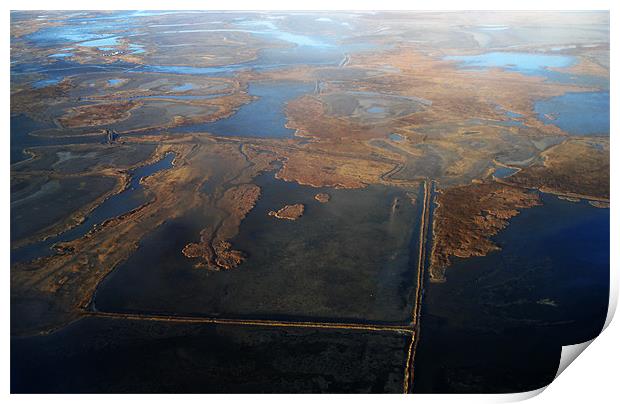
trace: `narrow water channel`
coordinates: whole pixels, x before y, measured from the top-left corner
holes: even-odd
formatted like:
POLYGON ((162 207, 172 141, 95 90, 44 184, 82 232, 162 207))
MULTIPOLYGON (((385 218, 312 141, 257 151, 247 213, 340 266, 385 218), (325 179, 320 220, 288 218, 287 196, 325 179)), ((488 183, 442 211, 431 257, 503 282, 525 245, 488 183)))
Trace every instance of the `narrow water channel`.
POLYGON ((136 168, 131 173, 131 179, 129 184, 125 190, 108 198, 93 210, 81 224, 56 236, 11 251, 11 263, 18 262, 29 261, 40 257, 52 255, 54 251, 52 247, 57 243, 64 242, 76 239, 84 235, 93 228, 107 220, 121 215, 130 211, 147 202, 146 196, 143 192, 142 179, 165 169, 171 168, 175 155, 174 153, 167 153, 163 158, 153 163, 136 168))

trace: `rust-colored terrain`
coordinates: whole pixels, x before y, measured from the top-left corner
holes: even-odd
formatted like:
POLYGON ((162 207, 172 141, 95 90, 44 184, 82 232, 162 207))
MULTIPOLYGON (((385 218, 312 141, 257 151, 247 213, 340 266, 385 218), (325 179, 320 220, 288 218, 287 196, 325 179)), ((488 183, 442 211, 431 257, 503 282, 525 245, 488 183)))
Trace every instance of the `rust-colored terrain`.
POLYGON ((287 205, 283 207, 276 211, 270 211, 268 216, 273 216, 279 219, 296 220, 303 215, 304 209, 304 204, 294 204, 292 205, 287 205))
POLYGON ((495 235, 509 224, 508 220, 519 214, 519 210, 529 208, 540 204, 539 199, 536 193, 521 188, 495 183, 476 183, 474 184, 450 188, 439 193, 437 199, 438 206, 435 214, 433 230, 433 246, 429 271, 431 280, 436 281, 444 280, 445 269, 450 265, 450 257, 468 258, 474 256, 482 256, 500 248, 489 238, 495 235))

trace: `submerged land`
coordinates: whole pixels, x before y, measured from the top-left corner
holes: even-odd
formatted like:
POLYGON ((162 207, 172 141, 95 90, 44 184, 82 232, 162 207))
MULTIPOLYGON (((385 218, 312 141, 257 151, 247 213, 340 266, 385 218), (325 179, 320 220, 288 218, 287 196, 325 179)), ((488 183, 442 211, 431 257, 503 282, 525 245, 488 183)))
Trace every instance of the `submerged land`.
MULTIPOLYGON (((190 332, 194 323, 283 329, 281 336, 265 331, 265 341, 287 341, 286 333, 298 334, 325 350, 351 329, 362 342, 370 333, 397 334, 380 354, 390 357, 385 376, 371 376, 382 356, 372 357, 372 366, 353 370, 344 357, 331 365, 367 381, 374 391, 412 392, 418 346, 425 284, 449 283, 454 261, 498 254, 504 246, 496 240, 522 212, 544 206, 545 194, 589 202, 592 209, 609 207, 609 13, 496 12, 448 13, 412 13, 14 12, 11 18, 11 335, 26 342, 58 333, 83 334, 79 324, 109 322, 123 335, 142 321, 181 323, 190 332), (139 266, 151 271, 137 276, 139 266)), ((308 381, 298 365, 281 360, 271 369, 292 378, 290 383, 253 385, 251 391, 364 391, 347 377, 330 383, 338 372, 313 365, 322 382, 308 381)), ((196 391, 191 384, 165 391, 196 391)), ((162 335, 176 335, 166 323, 162 335)), ((216 339, 211 328, 199 332, 216 339)), ((356 344, 349 355, 357 356, 360 348, 356 344)), ((249 344, 243 335, 236 345, 249 344)))

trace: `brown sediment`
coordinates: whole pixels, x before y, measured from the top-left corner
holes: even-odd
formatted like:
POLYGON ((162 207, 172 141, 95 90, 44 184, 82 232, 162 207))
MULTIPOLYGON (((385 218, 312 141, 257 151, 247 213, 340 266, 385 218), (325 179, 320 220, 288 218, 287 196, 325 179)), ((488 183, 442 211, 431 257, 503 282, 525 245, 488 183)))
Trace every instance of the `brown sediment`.
POLYGON ((594 199, 604 201, 609 201, 610 180, 609 139, 599 138, 599 150, 591 145, 592 139, 584 139, 572 138, 550 148, 541 154, 543 162, 523 169, 513 175, 502 180, 505 183, 539 189, 544 192, 552 193, 572 198, 594 199))
POLYGON ((286 205, 277 211, 271 211, 267 214, 270 216, 273 216, 280 219, 292 220, 292 221, 296 220, 303 215, 304 209, 304 204, 294 204, 292 205, 286 205))
POLYGON ((63 19, 70 18, 64 13, 59 13, 54 16, 55 21, 51 21, 47 19, 42 19, 30 18, 22 20, 11 21, 10 28, 10 34, 11 38, 21 38, 21 37, 38 31, 44 28, 58 27, 64 25, 63 19))
POLYGON ((495 182, 481 182, 468 185, 449 188, 440 192, 437 198, 438 206, 435 211, 433 226, 433 245, 429 270, 431 282, 445 281, 444 273, 450 262, 450 257, 456 257, 465 258, 475 256, 483 256, 500 248, 490 238, 508 225, 508 219, 520 214, 518 210, 540 205, 538 194, 522 188, 506 185, 495 182))
POLYGON ((330 199, 330 195, 326 193, 317 193, 314 198, 316 200, 322 203, 327 203, 330 199))
POLYGON ((201 260, 197 267, 205 267, 211 270, 232 269, 238 266, 243 260, 244 254, 238 250, 233 250, 229 240, 237 234, 240 223, 254 206, 260 195, 260 187, 253 184, 243 184, 227 190, 218 202, 217 206, 229 214, 220 222, 218 227, 214 228, 208 227, 201 232, 201 239, 199 243, 190 243, 183 248, 183 254, 189 258, 200 258, 201 260))
MULTIPOLYGON (((110 190, 91 202, 77 209, 65 218, 43 229, 28 237, 11 242, 11 249, 19 248, 32 243, 54 237, 79 225, 85 221, 87 217, 93 210, 107 199, 121 192, 126 188, 130 181, 130 177, 126 171, 111 169, 105 169, 99 171, 97 175, 113 177, 117 179, 116 185, 110 190)), ((86 177, 93 174, 88 173, 72 174, 55 174, 33 173, 25 173, 18 176, 41 175, 45 175, 51 179, 57 178, 59 179, 71 177, 86 177)), ((13 178, 17 178, 18 175, 13 174, 13 178)))
POLYGON ((59 123, 67 128, 71 128, 102 125, 111 124, 129 118, 131 111, 143 105, 142 102, 130 101, 115 102, 117 103, 89 105, 72 108, 68 110, 66 114, 58 119, 59 123))
POLYGON ((610 207, 610 203, 601 201, 590 200, 589 203, 591 205, 598 208, 608 208, 610 207))
POLYGON ((560 72, 573 74, 580 75, 588 75, 609 78, 610 72, 609 68, 605 67, 596 61, 592 58, 584 55, 579 55, 579 62, 569 67, 557 68, 549 68, 552 70, 560 72))
POLYGON ((10 106, 11 114, 26 114, 34 118, 39 117, 43 105, 48 106, 52 104, 56 104, 66 100, 70 91, 73 87, 73 82, 69 79, 65 79, 55 85, 52 85, 39 88, 34 88, 30 86, 21 86, 11 90, 11 99, 10 106))
POLYGON ((294 181, 300 184, 316 187, 362 188, 371 183, 381 183, 381 175, 393 169, 395 165, 377 160, 363 159, 354 157, 333 155, 302 150, 281 151, 285 159, 283 166, 275 176, 286 181, 294 181))
MULTIPOLYGON (((54 151, 58 146, 43 146, 26 150, 32 157, 30 159, 19 162, 12 166, 12 178, 35 176, 44 176, 57 179, 98 175, 107 176, 117 178, 117 183, 114 188, 92 202, 72 212, 70 216, 40 231, 28 238, 12 241, 11 248, 18 248, 34 242, 54 237, 83 223, 89 214, 93 210, 107 199, 127 189, 131 179, 130 171, 142 166, 151 164, 162 159, 169 149, 168 146, 161 146, 147 159, 134 164, 130 164, 116 168, 101 166, 97 164, 93 165, 87 170, 74 173, 65 173, 46 171, 36 171, 28 170, 15 172, 14 168, 42 158, 45 152, 54 151)), ((79 149, 92 148, 108 149, 103 145, 72 145, 63 147, 79 149)))

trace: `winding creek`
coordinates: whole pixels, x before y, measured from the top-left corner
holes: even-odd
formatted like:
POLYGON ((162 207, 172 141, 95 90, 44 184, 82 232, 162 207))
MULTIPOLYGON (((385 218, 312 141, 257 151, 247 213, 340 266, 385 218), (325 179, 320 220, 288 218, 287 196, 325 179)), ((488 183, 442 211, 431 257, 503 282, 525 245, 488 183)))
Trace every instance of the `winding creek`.
POLYGON ((92 211, 88 215, 82 223, 58 235, 25 246, 11 251, 11 262, 29 261, 41 257, 54 254, 54 244, 73 240, 83 236, 96 226, 106 221, 135 209, 147 202, 147 198, 143 191, 141 180, 158 172, 172 167, 175 154, 171 152, 158 161, 134 169, 131 173, 131 178, 127 187, 119 193, 111 196, 106 199, 92 211))

